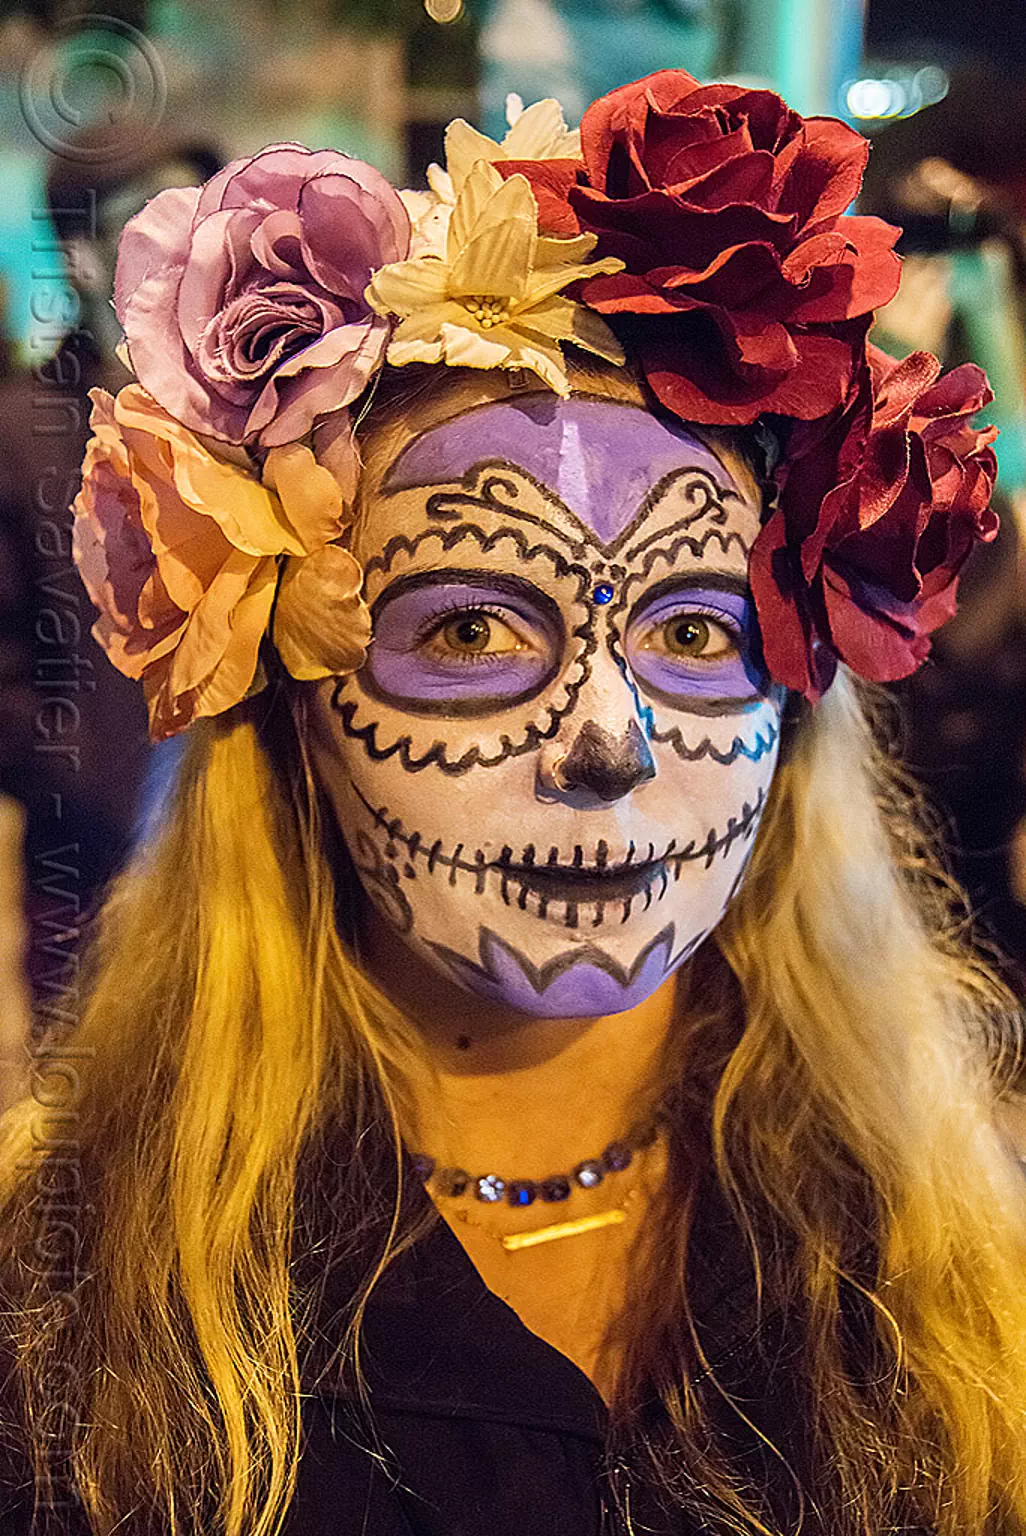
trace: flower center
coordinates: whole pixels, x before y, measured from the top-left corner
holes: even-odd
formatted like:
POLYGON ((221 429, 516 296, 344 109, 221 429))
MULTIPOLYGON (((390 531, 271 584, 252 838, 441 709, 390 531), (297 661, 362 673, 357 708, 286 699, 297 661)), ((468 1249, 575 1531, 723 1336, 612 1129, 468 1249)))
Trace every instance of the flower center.
POLYGON ((463 305, 482 328, 487 329, 503 323, 510 318, 510 303, 508 299, 483 295, 470 295, 462 299, 463 305))

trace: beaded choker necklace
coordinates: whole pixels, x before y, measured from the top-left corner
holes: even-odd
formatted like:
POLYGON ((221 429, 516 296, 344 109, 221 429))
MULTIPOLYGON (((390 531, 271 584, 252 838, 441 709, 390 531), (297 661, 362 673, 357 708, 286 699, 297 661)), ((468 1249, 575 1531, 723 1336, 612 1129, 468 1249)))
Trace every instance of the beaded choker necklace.
MULTIPOLYGON (((609 1176, 619 1174, 631 1166, 636 1153, 655 1144, 665 1119, 661 1110, 640 1123, 623 1138, 612 1142, 597 1157, 585 1159, 568 1172, 552 1174, 542 1179, 508 1179, 493 1173, 474 1175, 459 1167, 440 1167, 426 1154, 411 1154, 414 1172, 428 1186, 436 1199, 453 1200, 469 1196, 485 1204, 494 1205, 504 1203, 515 1208, 525 1208, 539 1201, 551 1204, 566 1202, 577 1189, 594 1189, 609 1176)), ((525 1247, 624 1221, 626 1209, 622 1206, 569 1222, 554 1224, 530 1232, 507 1234, 502 1237, 503 1246, 511 1249, 525 1247)))

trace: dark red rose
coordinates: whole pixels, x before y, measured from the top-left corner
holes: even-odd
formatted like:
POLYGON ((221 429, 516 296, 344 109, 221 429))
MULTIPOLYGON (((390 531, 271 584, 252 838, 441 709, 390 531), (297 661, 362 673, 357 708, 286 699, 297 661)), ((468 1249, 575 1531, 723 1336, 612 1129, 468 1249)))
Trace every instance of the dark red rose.
POLYGON ((974 428, 971 420, 993 397, 982 369, 966 363, 940 378, 940 364, 930 354, 918 351, 899 363, 872 346, 845 411, 827 423, 796 424, 778 473, 779 501, 756 541, 748 567, 768 668, 775 679, 815 700, 830 683, 838 657, 864 678, 887 682, 910 674, 928 656, 931 633, 954 614, 959 574, 975 543, 995 538, 999 521, 989 505, 998 466, 992 446, 997 428, 974 428))
POLYGON ((834 118, 802 118, 772 92, 724 84, 703 86, 683 70, 667 70, 618 89, 588 107, 581 124, 583 161, 509 162, 500 171, 526 174, 536 189, 542 226, 553 233, 596 232, 599 254, 623 259, 625 271, 584 284, 581 298, 607 316, 631 317, 629 339, 658 398, 681 418, 699 422, 742 425, 766 411, 811 420, 838 408, 850 392, 861 350, 861 333, 848 324, 894 296, 900 265, 892 250, 899 231, 877 219, 844 214, 861 185, 869 145, 861 135, 834 118))

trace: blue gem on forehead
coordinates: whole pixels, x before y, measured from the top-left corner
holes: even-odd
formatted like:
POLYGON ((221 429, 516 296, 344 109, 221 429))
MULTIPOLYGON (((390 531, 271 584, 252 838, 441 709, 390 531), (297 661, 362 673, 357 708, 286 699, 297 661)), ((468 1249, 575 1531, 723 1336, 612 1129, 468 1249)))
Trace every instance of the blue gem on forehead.
POLYGON ((615 594, 614 588, 609 582, 600 582, 594 588, 592 594, 592 601, 597 605, 605 605, 612 601, 615 594))

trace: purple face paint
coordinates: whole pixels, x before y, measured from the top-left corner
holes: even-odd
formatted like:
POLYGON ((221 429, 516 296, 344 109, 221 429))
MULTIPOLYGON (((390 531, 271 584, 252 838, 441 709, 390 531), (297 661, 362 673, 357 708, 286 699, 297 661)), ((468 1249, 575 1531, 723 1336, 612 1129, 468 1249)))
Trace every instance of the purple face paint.
POLYGON ((331 785, 352 859, 368 897, 411 949, 465 987, 525 1015, 580 1018, 630 1010, 650 995, 714 928, 742 876, 774 770, 779 703, 763 686, 745 566, 761 522, 758 492, 740 471, 736 480, 696 436, 635 406, 588 396, 562 401, 542 392, 480 405, 424 431, 402 451, 379 489, 366 495, 354 534, 375 626, 367 663, 359 672, 328 683, 318 697, 324 724, 318 771, 331 785), (672 630, 690 619, 709 622, 695 648, 672 630), (654 772, 634 772, 642 751, 654 772))
POLYGON ((635 520, 646 498, 664 477, 680 473, 682 468, 705 470, 721 489, 736 492, 733 480, 717 457, 685 429, 665 422, 638 406, 578 396, 568 399, 533 394, 520 401, 491 402, 471 410, 416 437, 394 463, 381 489, 387 494, 410 488, 453 483, 475 466, 492 460, 516 465, 558 496, 565 506, 592 531, 603 546, 611 545, 635 520))
POLYGON ((627 624, 624 655, 643 692, 657 699, 686 708, 689 700, 730 704, 752 701, 765 692, 767 681, 758 664, 756 623, 753 605, 743 592, 712 583, 671 580, 652 589, 637 605, 627 624), (708 636, 706 644, 693 655, 675 648, 691 620, 704 621, 708 636))
POLYGON ((480 992, 523 1013, 543 1017, 598 1017, 631 1009, 649 996, 682 960, 686 951, 672 955, 675 928, 671 924, 625 968, 598 946, 586 946, 581 953, 564 951, 539 968, 491 930, 483 930, 479 939, 480 965, 476 965, 451 951, 443 951, 447 966, 480 992))
POLYGON ((550 682, 562 660, 564 627, 560 611, 553 601, 528 582, 492 573, 461 570, 442 570, 398 581, 386 590, 373 612, 373 639, 362 679, 366 692, 412 712, 464 718, 509 708, 532 697, 550 682))

